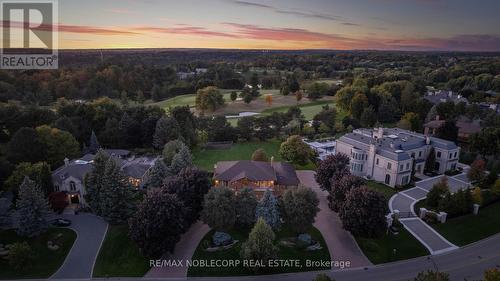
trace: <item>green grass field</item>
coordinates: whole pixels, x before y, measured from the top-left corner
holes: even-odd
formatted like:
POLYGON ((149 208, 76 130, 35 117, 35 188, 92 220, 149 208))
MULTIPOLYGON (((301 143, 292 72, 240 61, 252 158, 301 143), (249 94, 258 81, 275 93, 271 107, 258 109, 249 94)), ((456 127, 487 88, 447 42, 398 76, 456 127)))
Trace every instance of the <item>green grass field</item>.
POLYGON ((428 255, 429 253, 426 248, 407 231, 401 226, 398 235, 387 234, 378 239, 356 238, 357 243, 364 253, 373 264, 378 264, 413 258, 421 256, 428 255))
POLYGON ((142 277, 150 269, 149 264, 149 260, 141 255, 137 246, 128 237, 128 225, 118 225, 112 226, 110 225, 96 261, 93 273, 93 277, 142 277))
MULTIPOLYGON (((326 244, 319 230, 313 227, 308 232, 314 240, 318 241, 321 245, 322 249, 315 251, 308 251, 280 246, 279 247, 278 259, 288 260, 287 259, 299 260, 302 267, 290 266, 267 267, 268 271, 258 273, 261 274, 276 274, 281 273, 306 271, 323 270, 330 269, 321 266, 309 267, 305 267, 305 260, 320 261, 330 261, 330 255, 326 244)), ((209 253, 204 250, 210 243, 214 230, 207 233, 198 246, 193 256, 193 260, 241 260, 240 253, 242 243, 247 240, 249 231, 240 228, 229 231, 234 240, 240 240, 237 244, 231 248, 223 251, 209 253)), ((188 274, 189 277, 200 276, 233 276, 252 275, 256 274, 251 268, 240 266, 234 267, 189 267, 188 274)), ((275 245, 277 245, 280 238, 293 237, 297 236, 288 228, 284 226, 276 234, 275 245)))
POLYGON ((472 214, 450 219, 445 224, 432 224, 431 226, 443 236, 455 245, 463 246, 483 239, 495 234, 500 233, 500 202, 498 202, 480 209, 478 215, 474 215, 472 214))
POLYGON ((76 238, 76 234, 73 230, 66 228, 50 228, 47 232, 37 237, 31 238, 26 238, 18 236, 14 230, 0 230, 0 243, 4 244, 27 241, 31 248, 33 256, 33 260, 26 266, 19 269, 16 269, 11 266, 6 259, 0 259, 0 279, 12 279, 35 278, 48 278, 57 271, 64 261, 72 246, 76 238), (51 240, 61 247, 57 250, 53 251, 47 248, 47 241, 51 240), (56 239, 56 237, 59 233, 63 234, 61 238, 56 239))
MULTIPOLYGON (((254 151, 260 148, 263 148, 269 158, 273 156, 275 161, 283 161, 279 155, 279 150, 281 142, 278 140, 271 140, 264 142, 249 142, 235 143, 230 149, 224 150, 203 150, 199 148, 195 148, 193 151, 194 164, 199 167, 207 170, 212 171, 215 164, 219 161, 248 160, 250 160, 254 151)), ((313 169, 315 168, 314 164, 310 163, 305 166, 296 166, 297 169, 313 169)))

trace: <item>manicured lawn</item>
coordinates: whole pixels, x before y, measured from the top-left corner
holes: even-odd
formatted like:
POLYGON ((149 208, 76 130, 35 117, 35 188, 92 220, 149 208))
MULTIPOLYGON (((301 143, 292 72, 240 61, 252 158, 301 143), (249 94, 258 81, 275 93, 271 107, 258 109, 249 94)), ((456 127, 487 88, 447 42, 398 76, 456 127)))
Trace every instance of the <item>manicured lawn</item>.
POLYGON ((500 202, 498 202, 480 209, 478 215, 474 215, 472 214, 454 218, 449 220, 443 224, 436 224, 430 225, 444 237, 454 244, 459 246, 463 246, 488 237, 495 234, 500 233, 500 202))
POLYGON ((37 237, 31 238, 26 238, 18 236, 14 230, 0 230, 0 243, 4 244, 27 241, 31 248, 34 259, 29 266, 18 269, 11 267, 6 259, 0 259, 0 279, 42 278, 48 278, 57 271, 64 261, 72 246, 76 238, 76 234, 73 230, 66 228, 50 228, 47 232, 37 237), (61 247, 57 250, 53 251, 47 248, 47 241, 51 240, 61 247), (63 236, 57 239, 55 239, 60 232, 63 236))
POLYGON ((384 184, 373 181, 368 181, 367 183, 367 187, 373 190, 380 192, 389 200, 396 192, 398 191, 393 188, 384 184))
MULTIPOLYGON (((323 106, 327 105, 331 106, 335 106, 334 100, 317 100, 319 101, 314 101, 307 103, 298 105, 302 112, 306 120, 312 120, 314 116, 322 110, 323 106)), ((268 115, 274 112, 279 112, 283 113, 289 111, 287 110, 292 106, 283 106, 266 109, 261 113, 268 115)), ((338 109, 336 119, 341 120, 347 115, 338 109)))
MULTIPOLYGON (((330 257, 328 249, 321 234, 317 229, 313 227, 308 232, 314 240, 318 241, 323 248, 316 251, 308 251, 279 246, 278 259, 285 260, 291 259, 296 260, 300 260, 301 267, 289 266, 267 267, 268 271, 262 272, 260 274, 272 274, 292 272, 308 271, 330 269, 323 267, 306 267, 305 260, 320 261, 330 261, 330 257)), ((210 231, 201 241, 193 256, 193 260, 239 260, 243 263, 239 255, 242 243, 247 240, 249 230, 238 229, 229 232, 234 239, 239 241, 236 245, 229 249, 222 251, 210 253, 204 250, 210 243, 214 231, 210 231)), ((239 266, 231 267, 190 267, 188 271, 188 276, 231 276, 252 275, 256 274, 250 267, 244 267, 240 264, 239 266)), ((280 238, 293 237, 296 235, 287 227, 282 227, 282 229, 276 233, 276 246, 280 238)))
MULTIPOLYGON (((247 160, 250 160, 254 151, 260 148, 264 149, 269 158, 273 156, 275 161, 281 161, 281 159, 278 152, 280 147, 281 142, 277 140, 272 140, 264 142, 249 142, 235 143, 230 149, 224 150, 203 150, 199 148, 193 149, 194 164, 197 166, 207 170, 212 171, 216 162, 220 161, 247 160)), ((313 169, 314 165, 311 163, 305 166, 297 166, 296 169, 313 169)))
POLYGON ((112 226, 110 225, 107 232, 106 237, 100 251, 94 267, 93 277, 104 277, 108 276, 113 277, 121 277, 125 276, 132 277, 142 277, 150 269, 149 264, 149 259, 144 257, 140 254, 139 249, 128 237, 128 226, 124 225, 112 226))
POLYGON ((356 238, 358 244, 364 253, 373 264, 378 264, 413 258, 421 256, 428 255, 429 253, 426 248, 407 231, 401 226, 398 235, 387 234, 380 238, 376 239, 356 238), (394 254, 394 249, 396 250, 394 254))

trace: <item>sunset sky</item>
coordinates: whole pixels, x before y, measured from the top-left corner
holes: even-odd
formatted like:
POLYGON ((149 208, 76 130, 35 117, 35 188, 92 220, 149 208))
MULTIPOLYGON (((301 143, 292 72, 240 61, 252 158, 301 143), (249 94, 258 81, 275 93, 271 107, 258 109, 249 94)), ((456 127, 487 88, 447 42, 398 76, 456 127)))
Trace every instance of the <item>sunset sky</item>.
POLYGON ((297 0, 185 0, 179 1, 157 0, 59 0, 59 47, 64 49, 87 48, 233 48, 256 49, 367 49, 422 50, 500 51, 500 0, 494 0, 297 0))

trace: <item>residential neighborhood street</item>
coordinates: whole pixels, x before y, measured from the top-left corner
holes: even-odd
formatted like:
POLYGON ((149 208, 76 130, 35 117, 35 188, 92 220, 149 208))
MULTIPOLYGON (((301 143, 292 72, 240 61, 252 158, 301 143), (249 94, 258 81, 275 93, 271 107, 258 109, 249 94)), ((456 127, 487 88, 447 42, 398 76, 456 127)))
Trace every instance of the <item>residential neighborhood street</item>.
POLYGON ((78 234, 74 244, 62 266, 58 270, 50 279, 82 279, 91 278, 94 265, 98 254, 106 233, 108 225, 102 218, 88 213, 81 213, 78 215, 63 215, 59 217, 71 220, 72 223, 70 227, 72 229, 78 234))

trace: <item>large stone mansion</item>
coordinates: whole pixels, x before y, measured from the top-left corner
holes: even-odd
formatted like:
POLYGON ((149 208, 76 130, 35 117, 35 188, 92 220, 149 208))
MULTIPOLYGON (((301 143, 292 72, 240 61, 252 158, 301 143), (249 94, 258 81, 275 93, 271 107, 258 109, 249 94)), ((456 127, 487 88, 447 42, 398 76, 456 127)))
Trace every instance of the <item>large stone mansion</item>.
POLYGON ((354 130, 338 139, 336 143, 336 153, 342 153, 350 156, 350 169, 352 174, 384 183, 392 187, 408 184, 410 181, 413 167, 417 176, 423 173, 426 159, 433 147, 436 158, 435 169, 438 173, 456 169, 460 152, 460 148, 453 142, 397 128, 382 128, 368 129, 364 128, 354 130))

